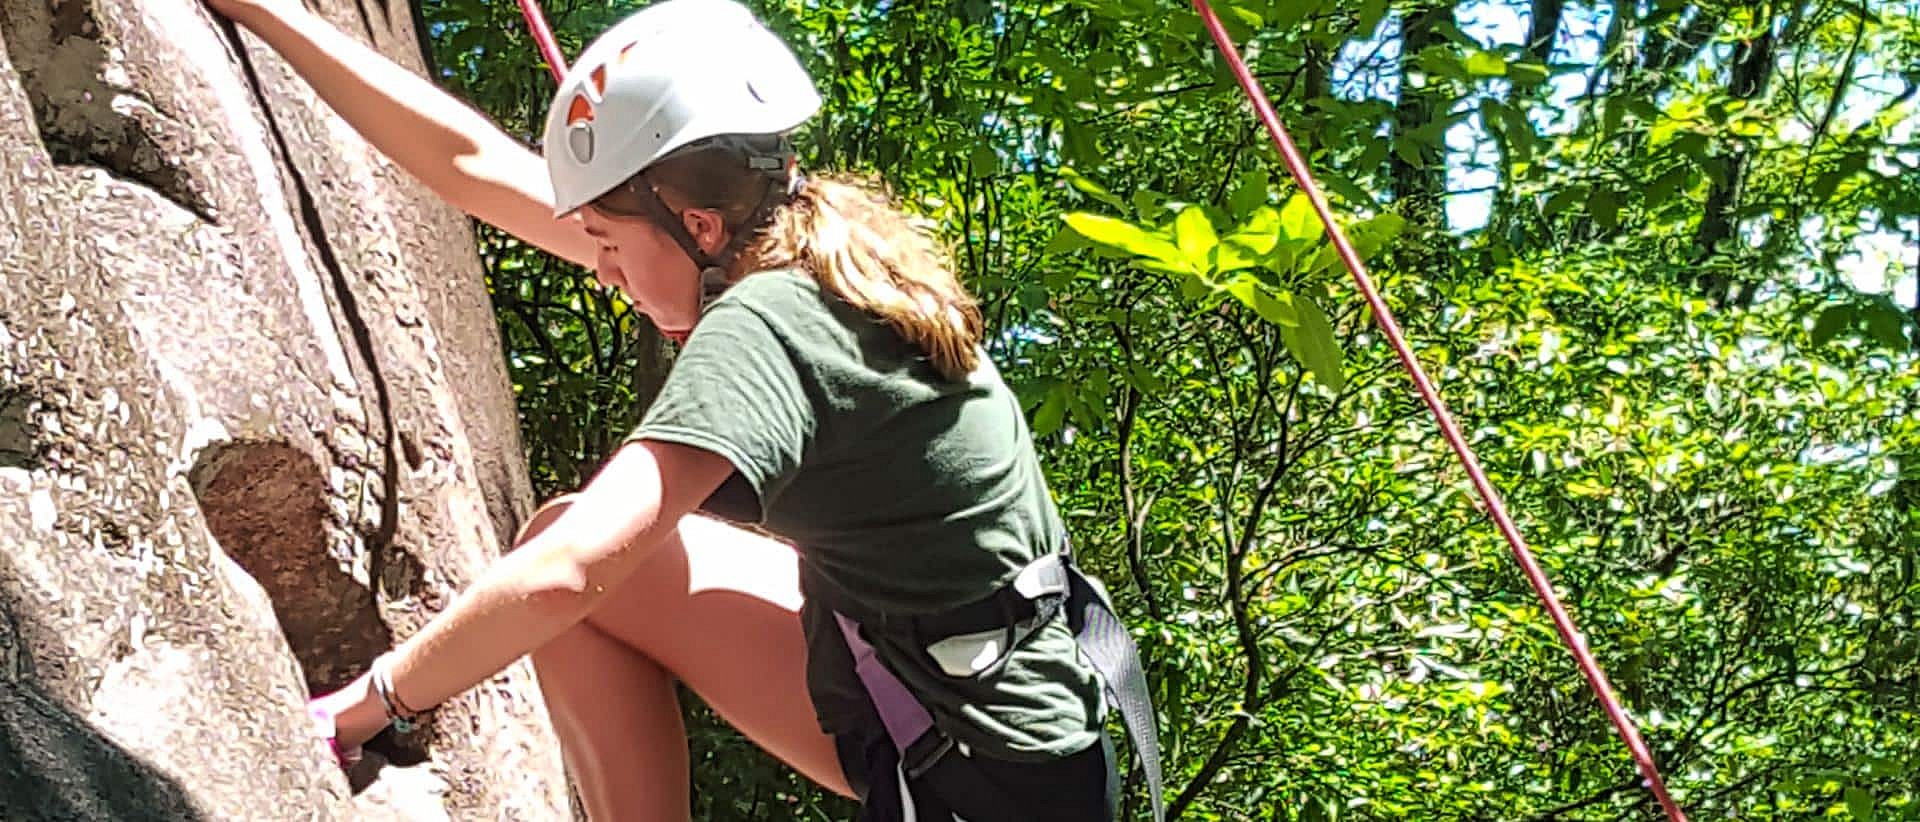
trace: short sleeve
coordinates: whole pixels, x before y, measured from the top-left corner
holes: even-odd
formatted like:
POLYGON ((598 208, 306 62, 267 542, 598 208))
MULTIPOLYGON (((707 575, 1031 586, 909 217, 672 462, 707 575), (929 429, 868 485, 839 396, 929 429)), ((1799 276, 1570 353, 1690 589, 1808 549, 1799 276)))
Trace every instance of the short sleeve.
POLYGON ((763 512, 801 463, 815 434, 816 419, 804 380, 789 346, 756 310, 739 302, 721 301, 707 311, 677 358, 661 391, 629 439, 644 439, 677 443, 710 451, 727 459, 754 490, 763 512))

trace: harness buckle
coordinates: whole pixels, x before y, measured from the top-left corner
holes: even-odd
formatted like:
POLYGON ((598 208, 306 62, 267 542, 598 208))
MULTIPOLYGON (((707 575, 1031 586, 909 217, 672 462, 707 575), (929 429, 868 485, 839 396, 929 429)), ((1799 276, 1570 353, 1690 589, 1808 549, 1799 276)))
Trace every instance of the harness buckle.
POLYGON ((1065 559, 1061 553, 1055 552, 1036 559, 1023 568, 1012 582, 1015 592, 1029 600, 1038 600, 1048 595, 1063 594, 1069 589, 1065 559))
POLYGON ((935 727, 930 728, 911 744, 901 755, 900 767, 909 780, 916 780, 940 762, 947 754, 955 749, 956 743, 952 737, 935 727))

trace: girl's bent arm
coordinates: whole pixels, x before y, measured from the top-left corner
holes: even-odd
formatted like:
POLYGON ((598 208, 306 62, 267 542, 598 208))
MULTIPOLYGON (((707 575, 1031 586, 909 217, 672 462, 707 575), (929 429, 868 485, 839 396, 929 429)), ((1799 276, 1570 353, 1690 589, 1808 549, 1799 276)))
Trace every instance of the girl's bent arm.
POLYGON ((497 562, 444 612, 396 649, 392 663, 393 681, 403 703, 420 706, 435 705, 488 679, 523 654, 533 651, 589 614, 602 597, 647 560, 670 532, 733 471, 731 464, 717 454, 687 446, 641 441, 625 445, 549 528, 497 562))
POLYGON ((295 2, 268 5, 232 3, 215 4, 277 51, 314 88, 319 95, 377 149, 454 206, 555 255, 591 268, 598 248, 575 217, 556 219, 544 160, 459 99, 342 32, 295 2))

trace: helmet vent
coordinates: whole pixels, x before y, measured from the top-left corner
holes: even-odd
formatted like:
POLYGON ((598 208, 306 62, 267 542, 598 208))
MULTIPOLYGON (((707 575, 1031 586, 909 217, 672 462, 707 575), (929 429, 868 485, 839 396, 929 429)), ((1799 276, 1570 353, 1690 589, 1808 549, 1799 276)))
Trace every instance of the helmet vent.
POLYGON ((595 140, 591 122, 577 122, 570 126, 567 136, 567 144, 570 152, 575 160, 582 164, 590 163, 595 153, 595 140))

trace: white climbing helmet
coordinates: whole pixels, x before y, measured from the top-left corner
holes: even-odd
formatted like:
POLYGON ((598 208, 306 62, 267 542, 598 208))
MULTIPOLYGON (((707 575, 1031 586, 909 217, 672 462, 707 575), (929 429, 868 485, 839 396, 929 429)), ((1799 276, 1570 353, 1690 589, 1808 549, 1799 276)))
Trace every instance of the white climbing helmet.
POLYGON ((792 51, 736 0, 664 0, 631 15, 598 37, 580 56, 561 83, 547 117, 543 144, 554 192, 556 216, 562 216, 599 197, 673 151, 701 139, 730 134, 780 134, 800 126, 819 109, 822 99, 792 51))

